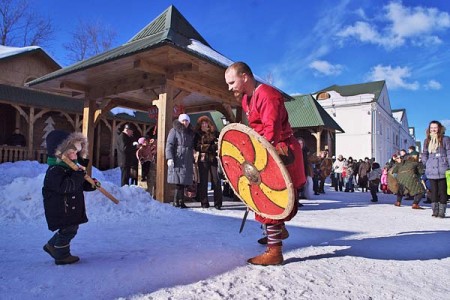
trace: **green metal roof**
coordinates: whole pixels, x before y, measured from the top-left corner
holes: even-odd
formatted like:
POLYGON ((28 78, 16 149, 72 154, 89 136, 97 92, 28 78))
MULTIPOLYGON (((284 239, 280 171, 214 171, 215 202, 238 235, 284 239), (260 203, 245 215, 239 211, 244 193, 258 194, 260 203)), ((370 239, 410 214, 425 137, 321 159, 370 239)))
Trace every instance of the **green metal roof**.
POLYGON ((25 88, 0 84, 0 99, 9 101, 17 104, 37 107, 44 108, 49 108, 56 111, 61 110, 72 112, 83 112, 83 102, 79 100, 75 102, 73 98, 67 97, 38 91, 27 88, 25 88))
MULTIPOLYGON (((53 111, 61 110, 74 113, 83 113, 83 101, 67 97, 43 92, 31 89, 0 84, 0 100, 2 100, 20 105, 30 106, 42 108, 47 108, 53 111)), ((124 113, 122 113, 115 115, 109 111, 106 116, 111 119, 117 119, 130 121, 134 121, 151 124, 156 123, 149 118, 148 114, 144 112, 136 111, 134 117, 124 113)))
POLYGON ((364 94, 371 93, 375 95, 374 99, 378 100, 382 90, 385 85, 385 80, 380 80, 382 81, 377 81, 359 84, 347 85, 340 86, 338 85, 333 85, 323 89, 317 92, 318 93, 326 91, 330 91, 332 90, 338 92, 342 96, 351 96, 360 94, 364 94))
POLYGON ((205 45, 210 47, 206 41, 173 5, 172 5, 151 22, 126 43, 118 47, 69 66, 36 79, 28 83, 31 86, 64 75, 72 73, 124 57, 128 56, 154 48, 169 44, 213 63, 221 65, 219 62, 187 48, 191 43, 190 39, 194 39, 199 41, 205 45))
POLYGON ((300 95, 298 96, 293 96, 294 100, 285 102, 285 106, 289 113, 289 121, 292 128, 298 128, 317 127, 321 126, 329 129, 333 129, 337 131, 344 132, 344 131, 335 121, 323 108, 311 95, 300 95))

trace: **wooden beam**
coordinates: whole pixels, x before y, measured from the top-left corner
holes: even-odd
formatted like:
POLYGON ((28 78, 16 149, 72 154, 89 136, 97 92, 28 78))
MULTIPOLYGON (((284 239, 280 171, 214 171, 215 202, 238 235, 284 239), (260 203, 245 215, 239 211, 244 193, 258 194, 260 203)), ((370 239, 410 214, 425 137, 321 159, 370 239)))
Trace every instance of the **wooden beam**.
POLYGON ((179 90, 179 92, 174 96, 173 101, 175 103, 179 103, 186 97, 192 93, 183 90, 179 90))
MULTIPOLYGON (((94 116, 96 109, 96 101, 93 99, 86 98, 84 101, 83 113, 82 132, 87 138, 88 142, 88 152, 93 156, 94 136, 94 116)), ((92 174, 92 163, 93 159, 89 159, 89 164, 86 170, 89 175, 92 174)))
POLYGON ((165 156, 166 141, 170 128, 172 128, 173 102, 173 87, 168 84, 163 88, 158 100, 153 100, 153 105, 157 105, 158 109, 157 152, 157 160, 156 171, 158 175, 156 179, 156 188, 155 199, 161 202, 169 202, 173 200, 169 198, 171 188, 167 182, 167 166, 165 156))
POLYGON ((176 77, 173 83, 176 87, 190 92, 194 92, 202 94, 218 100, 231 102, 231 96, 228 92, 214 89, 214 86, 203 85, 183 77, 176 77))
POLYGON ((227 103, 222 103, 222 105, 224 112, 223 112, 220 110, 218 111, 222 112, 228 121, 232 123, 236 122, 236 116, 235 116, 233 111, 231 105, 227 103))
POLYGON ((195 64, 189 63, 182 63, 171 66, 165 67, 148 61, 146 60, 138 59, 133 62, 133 67, 134 69, 149 73, 170 74, 190 72, 199 72, 199 66, 195 64))
POLYGON ((136 76, 126 77, 122 79, 111 82, 104 82, 101 86, 97 86, 91 89, 89 96, 92 99, 98 99, 112 97, 120 97, 121 93, 126 93, 132 91, 141 90, 147 88, 151 88, 158 87, 165 84, 166 80, 165 75, 155 74, 139 74, 136 76))
POLYGON ((157 64, 151 63, 145 60, 139 59, 138 59, 133 62, 133 68, 137 70, 149 73, 155 73, 164 74, 168 73, 167 69, 163 66, 161 66, 157 64))
POLYGON ((76 92, 85 94, 88 90, 88 87, 82 84, 77 83, 68 81, 64 81, 60 82, 60 89, 67 91, 74 91, 76 92))

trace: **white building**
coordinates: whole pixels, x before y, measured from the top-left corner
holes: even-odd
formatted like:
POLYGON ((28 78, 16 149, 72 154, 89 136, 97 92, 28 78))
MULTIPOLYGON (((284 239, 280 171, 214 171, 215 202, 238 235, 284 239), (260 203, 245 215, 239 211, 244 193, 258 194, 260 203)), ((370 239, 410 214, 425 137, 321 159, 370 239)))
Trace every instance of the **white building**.
POLYGON ((355 159, 374 158, 382 165, 391 158, 392 154, 402 149, 406 149, 410 146, 416 146, 415 137, 410 134, 410 130, 414 132, 413 128, 409 128, 407 117, 406 110, 402 109, 392 110, 385 81, 377 81, 361 84, 350 85, 342 86, 334 85, 324 89, 313 95, 319 103, 327 112, 341 127, 346 132, 342 133, 336 133, 336 150, 331 154, 336 155, 342 154, 345 158, 350 156, 355 159))

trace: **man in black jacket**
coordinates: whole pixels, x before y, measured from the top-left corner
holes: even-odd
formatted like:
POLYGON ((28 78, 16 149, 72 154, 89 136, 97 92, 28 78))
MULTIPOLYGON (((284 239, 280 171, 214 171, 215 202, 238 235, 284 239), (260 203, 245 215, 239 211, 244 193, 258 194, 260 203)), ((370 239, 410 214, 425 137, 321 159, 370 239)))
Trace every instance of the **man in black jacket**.
POLYGON ((121 170, 121 186, 128 185, 130 180, 130 176, 131 168, 136 160, 137 160, 136 155, 136 148, 137 142, 134 141, 133 136, 133 129, 129 124, 125 124, 123 131, 119 133, 117 141, 117 154, 118 164, 121 170))

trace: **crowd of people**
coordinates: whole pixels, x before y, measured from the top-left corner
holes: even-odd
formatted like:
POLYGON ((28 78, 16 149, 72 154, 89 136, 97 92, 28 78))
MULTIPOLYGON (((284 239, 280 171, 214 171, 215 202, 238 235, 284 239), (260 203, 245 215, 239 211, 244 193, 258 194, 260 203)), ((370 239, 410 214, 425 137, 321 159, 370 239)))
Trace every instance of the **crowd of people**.
POLYGON ((315 195, 325 192, 322 187, 328 171, 330 173, 331 185, 337 191, 352 192, 359 189, 363 192, 370 191, 372 202, 378 202, 377 192, 394 194, 396 197, 395 206, 400 207, 403 199, 413 200, 412 209, 424 209, 419 205, 422 198, 426 198, 425 203, 431 203, 433 217, 444 218, 445 216, 448 198, 446 176, 449 171, 450 145, 450 138, 445 135, 445 127, 438 121, 431 121, 426 131, 426 138, 424 142, 424 148, 421 154, 417 152, 415 146, 410 146, 407 150, 403 149, 393 154, 391 159, 381 167, 379 163, 367 157, 357 160, 351 157, 345 158, 340 154, 335 158, 328 158, 328 151, 322 151, 317 157, 310 160, 312 165, 313 172, 313 187, 315 195))
MULTIPOLYGON (((372 202, 378 202, 377 192, 391 193, 396 196, 395 206, 400 206, 405 196, 413 200, 412 209, 423 209, 419 204, 424 195, 431 204, 433 217, 445 218, 448 197, 446 175, 449 171, 450 138, 445 135, 445 128, 439 121, 431 121, 428 127, 423 151, 420 155, 413 146, 396 154, 382 166, 372 158, 356 159, 340 155, 330 158, 327 149, 313 156, 307 155, 306 148, 294 136, 281 93, 269 85, 257 83, 249 66, 241 61, 229 66, 225 72, 225 82, 247 115, 248 125, 274 146, 292 180, 291 185, 295 191, 292 207, 280 218, 255 210, 255 218, 261 225, 265 236, 257 241, 268 246, 265 252, 249 259, 248 263, 256 265, 278 265, 283 263, 282 244, 290 236, 285 224, 296 215, 307 181, 307 176, 311 176, 315 195, 323 194, 326 178, 331 177, 331 186, 337 192, 370 192, 372 202)), ((44 181, 43 192, 45 213, 49 229, 56 232, 44 246, 44 250, 54 259, 56 264, 72 264, 80 259, 70 253, 70 242, 76 236, 79 224, 87 222, 83 192, 94 190, 99 186, 90 185, 85 179, 85 168, 80 166, 79 170, 73 170, 60 159, 64 155, 74 162, 82 161, 87 154, 87 139, 79 135, 56 131, 47 136, 48 161, 49 167, 44 181), (69 197, 72 210, 68 215, 65 202, 69 197)), ((175 120, 166 140, 165 156, 168 169, 166 182, 174 185, 173 206, 187 209, 185 202, 187 198, 195 198, 203 208, 209 208, 208 192, 209 182, 213 193, 214 208, 222 209, 223 194, 220 167, 217 155, 219 133, 209 116, 200 116, 193 127, 189 115, 182 113, 175 120)), ((142 180, 150 180, 150 167, 156 163, 156 141, 148 136, 136 138, 133 127, 126 123, 118 135, 116 148, 121 175, 121 185, 137 184, 139 163, 142 171, 142 180)), ((268 199, 261 193, 254 193, 254 202, 263 203, 268 199)))

